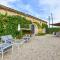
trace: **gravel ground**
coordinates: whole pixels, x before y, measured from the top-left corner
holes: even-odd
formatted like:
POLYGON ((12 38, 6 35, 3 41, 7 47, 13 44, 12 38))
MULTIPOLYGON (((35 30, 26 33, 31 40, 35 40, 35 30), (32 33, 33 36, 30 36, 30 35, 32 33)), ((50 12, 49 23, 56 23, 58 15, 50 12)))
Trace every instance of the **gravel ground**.
MULTIPOLYGON (((4 59, 2 60, 60 60, 60 37, 56 37, 51 35, 47 35, 45 36, 36 36, 32 37, 31 41, 23 44, 24 45, 22 45, 18 47, 14 45, 13 48, 14 46, 13 50, 13 54, 10 49, 10 52, 5 53, 4 55, 4 59)), ((1 55, 0 57, 1 59, 1 55)))

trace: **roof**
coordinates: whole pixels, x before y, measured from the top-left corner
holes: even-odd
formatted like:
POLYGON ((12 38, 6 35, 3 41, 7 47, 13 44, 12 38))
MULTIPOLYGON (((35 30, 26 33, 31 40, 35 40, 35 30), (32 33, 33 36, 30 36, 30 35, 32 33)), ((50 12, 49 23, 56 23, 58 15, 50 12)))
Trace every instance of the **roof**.
POLYGON ((49 24, 55 26, 60 26, 60 23, 57 23, 53 24, 49 24))
POLYGON ((25 13, 19 11, 8 7, 0 4, 0 9, 2 9, 10 11, 18 14, 23 14, 21 15, 27 16, 31 18, 36 19, 40 21, 46 22, 47 24, 47 22, 43 20, 33 16, 25 13))

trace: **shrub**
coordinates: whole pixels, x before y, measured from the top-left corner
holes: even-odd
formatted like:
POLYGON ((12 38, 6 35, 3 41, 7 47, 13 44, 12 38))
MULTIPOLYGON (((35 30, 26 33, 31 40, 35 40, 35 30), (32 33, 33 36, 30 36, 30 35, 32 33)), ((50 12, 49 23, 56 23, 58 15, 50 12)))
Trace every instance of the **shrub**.
POLYGON ((36 34, 36 36, 42 36, 46 34, 44 33, 40 33, 36 34))
POLYGON ((52 34, 53 32, 57 32, 60 31, 60 28, 47 28, 47 33, 52 34))

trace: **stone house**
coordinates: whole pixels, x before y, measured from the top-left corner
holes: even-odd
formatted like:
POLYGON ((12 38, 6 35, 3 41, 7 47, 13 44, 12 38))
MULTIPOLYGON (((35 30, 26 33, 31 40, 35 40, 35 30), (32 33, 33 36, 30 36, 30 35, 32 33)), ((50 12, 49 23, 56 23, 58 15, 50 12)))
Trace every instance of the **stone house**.
MULTIPOLYGON (((47 24, 47 22, 43 20, 36 17, 30 15, 23 12, 18 11, 14 9, 7 7, 3 5, 0 5, 0 13, 2 14, 6 14, 7 13, 9 15, 17 15, 23 17, 27 18, 26 19, 31 21, 34 26, 33 25, 32 29, 36 35, 39 31, 40 32, 44 33, 44 30, 42 28, 38 28, 37 24, 36 23, 40 24, 42 27, 43 22, 45 24, 47 24)), ((32 25, 31 24, 31 26, 32 26, 32 25)))

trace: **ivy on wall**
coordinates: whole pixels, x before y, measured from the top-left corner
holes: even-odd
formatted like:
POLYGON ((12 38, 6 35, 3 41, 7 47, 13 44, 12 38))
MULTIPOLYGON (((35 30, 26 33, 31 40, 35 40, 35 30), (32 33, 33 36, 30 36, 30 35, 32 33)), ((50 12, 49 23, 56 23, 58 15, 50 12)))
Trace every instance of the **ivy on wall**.
POLYGON ((41 26, 38 22, 33 22, 37 25, 38 29, 42 27, 41 26))
MULTIPOLYGON (((2 35, 6 35, 10 34, 15 37, 16 37, 18 33, 17 28, 18 30, 18 24, 22 25, 21 26, 21 28, 29 28, 29 26, 31 23, 32 22, 26 19, 24 18, 26 17, 16 16, 8 16, 7 13, 4 15, 0 13, 0 37, 2 35)), ((21 34, 20 31, 19 34, 21 34)))
POLYGON ((48 25, 44 23, 42 23, 42 25, 37 22, 33 22, 38 26, 38 29, 42 28, 41 29, 49 27, 48 26, 48 25))
POLYGON ((42 30, 44 28, 48 28, 48 25, 44 23, 42 23, 42 30))

